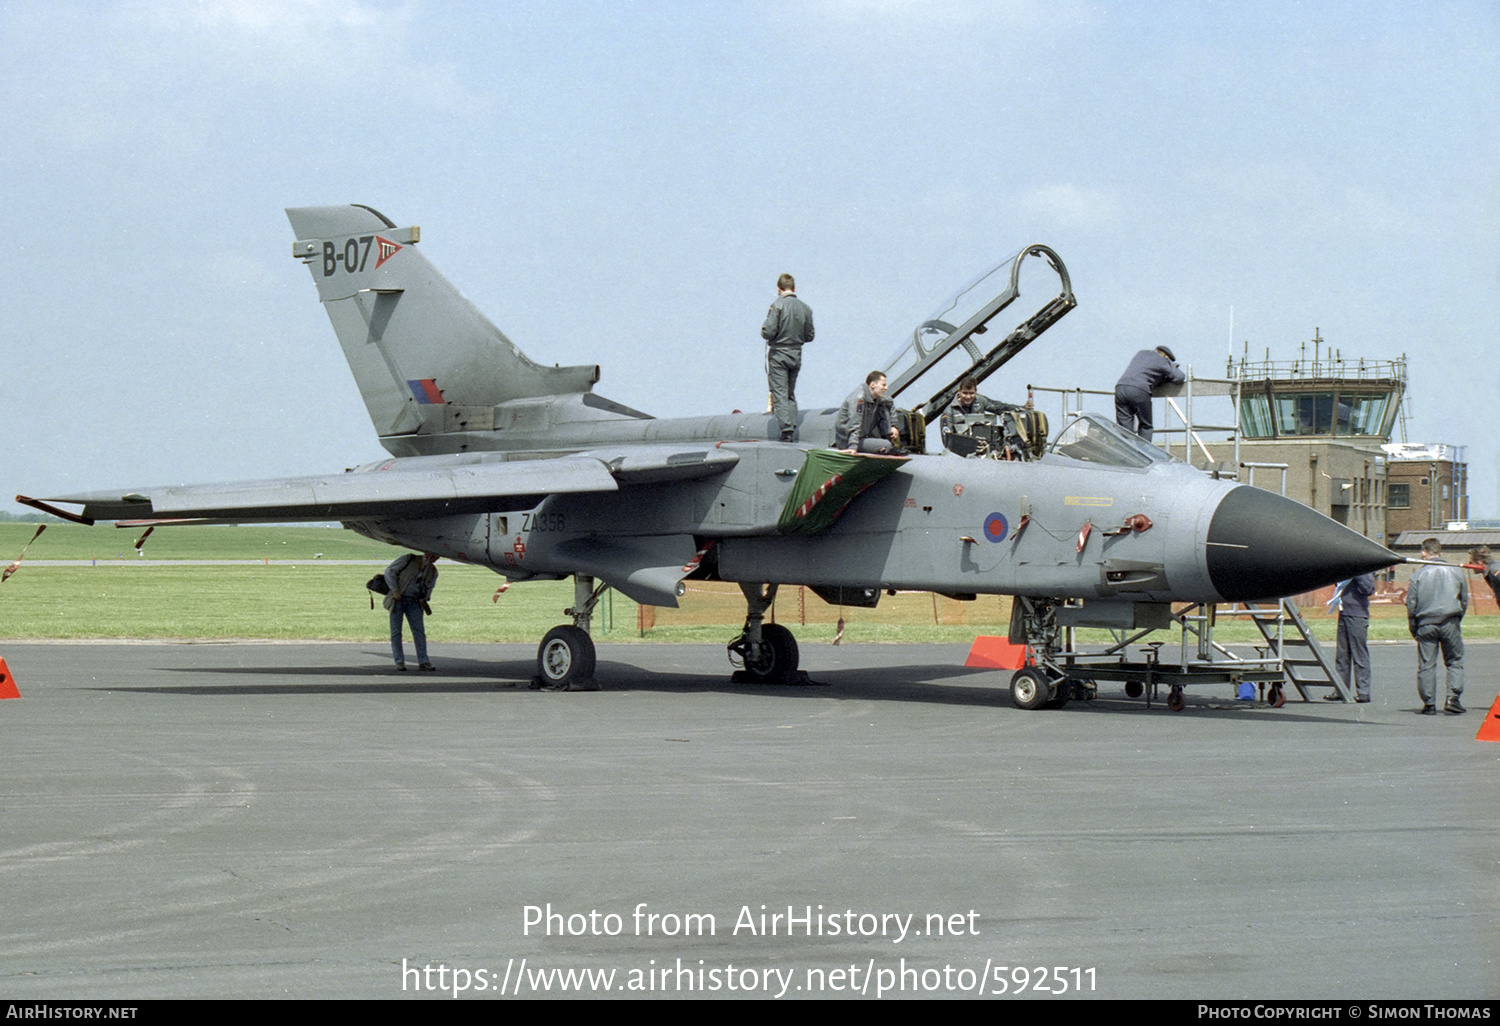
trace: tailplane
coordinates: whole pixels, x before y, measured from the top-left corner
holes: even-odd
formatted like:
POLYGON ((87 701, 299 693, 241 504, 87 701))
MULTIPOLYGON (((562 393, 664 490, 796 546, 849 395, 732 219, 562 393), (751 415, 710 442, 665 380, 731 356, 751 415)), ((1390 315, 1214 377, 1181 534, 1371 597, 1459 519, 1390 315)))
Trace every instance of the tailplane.
POLYGON ((399 228, 381 213, 363 205, 287 208, 295 235, 294 255, 308 266, 378 433, 383 437, 446 433, 461 424, 470 429, 492 427, 495 406, 510 401, 590 392, 599 375, 599 366, 546 367, 532 362, 418 252, 419 228, 399 228))

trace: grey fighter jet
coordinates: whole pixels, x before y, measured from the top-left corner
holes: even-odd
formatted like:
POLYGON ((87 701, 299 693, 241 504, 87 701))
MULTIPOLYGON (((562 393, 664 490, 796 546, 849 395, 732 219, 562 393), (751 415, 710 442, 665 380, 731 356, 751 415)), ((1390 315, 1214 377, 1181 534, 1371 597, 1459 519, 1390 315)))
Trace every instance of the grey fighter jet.
POLYGON ((606 586, 646 604, 676 606, 689 578, 738 582, 748 603, 745 629, 729 646, 751 681, 784 681, 798 670, 797 642, 785 627, 761 622, 780 584, 805 584, 828 602, 872 606, 890 589, 927 590, 962 599, 984 593, 1020 596, 1017 631, 1032 639, 1053 636, 1055 624, 1143 627, 1165 625, 1170 603, 1254 600, 1302 592, 1401 561, 1398 556, 1302 505, 1254 487, 1212 478, 1094 416, 1081 416, 1062 428, 1049 446, 1036 417, 1020 434, 1026 459, 925 455, 925 427, 946 409, 962 376, 992 372, 1075 305, 1066 270, 1054 251, 1029 246, 997 269, 1001 288, 965 307, 952 304, 919 326, 888 368, 893 394, 907 393, 932 370, 947 381, 923 403, 895 414, 908 457, 834 452, 836 408, 801 412, 797 443, 783 443, 769 413, 658 419, 594 394, 598 366, 546 366, 532 362, 422 256, 417 227, 401 228, 369 206, 289 208, 295 255, 309 269, 389 459, 330 475, 226 484, 147 488, 18 500, 87 523, 229 523, 332 520, 368 537, 492 569, 512 581, 575 578, 575 604, 538 647, 538 677, 549 688, 588 688, 595 668, 589 616, 606 586), (992 347, 979 340, 1019 293, 1020 267, 1028 258, 1059 276, 1060 294, 992 347), (50 503, 82 505, 81 514, 66 513, 50 503))

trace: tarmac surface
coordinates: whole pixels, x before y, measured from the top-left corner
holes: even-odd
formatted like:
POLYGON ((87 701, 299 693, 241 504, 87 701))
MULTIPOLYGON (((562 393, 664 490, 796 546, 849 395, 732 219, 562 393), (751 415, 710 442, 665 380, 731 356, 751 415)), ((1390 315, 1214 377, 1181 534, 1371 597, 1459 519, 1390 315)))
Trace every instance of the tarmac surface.
POLYGON ((1225 688, 1189 689, 1184 713, 1125 698, 1119 684, 1103 684, 1098 701, 1027 713, 1012 707, 1003 673, 963 669, 963 645, 804 646, 803 666, 822 687, 735 686, 720 646, 601 644, 599 693, 532 692, 533 645, 446 645, 433 649, 438 674, 393 673, 383 646, 367 644, 3 644, 0 648, 24 697, 0 703, 0 998, 299 997, 498 999, 520 995, 882 997, 994 995, 1125 998, 1463 999, 1500 997, 1500 828, 1496 827, 1499 744, 1474 740, 1500 687, 1500 645, 1470 645, 1466 716, 1418 716, 1412 645, 1374 645, 1375 702, 1362 706, 1292 700, 1283 710, 1231 701, 1225 688))

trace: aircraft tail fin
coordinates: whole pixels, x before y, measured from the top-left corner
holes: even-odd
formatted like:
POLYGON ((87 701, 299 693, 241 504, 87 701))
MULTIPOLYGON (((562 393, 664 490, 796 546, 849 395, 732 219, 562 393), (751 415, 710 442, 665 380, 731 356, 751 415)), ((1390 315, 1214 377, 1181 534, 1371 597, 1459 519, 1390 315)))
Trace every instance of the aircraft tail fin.
POLYGON ((400 228, 373 208, 357 205, 290 208, 286 211, 297 238, 292 254, 309 268, 376 429, 381 436, 445 433, 463 427, 470 430, 493 427, 493 407, 508 401, 589 392, 599 376, 598 365, 548 367, 532 362, 418 251, 419 227, 400 228))

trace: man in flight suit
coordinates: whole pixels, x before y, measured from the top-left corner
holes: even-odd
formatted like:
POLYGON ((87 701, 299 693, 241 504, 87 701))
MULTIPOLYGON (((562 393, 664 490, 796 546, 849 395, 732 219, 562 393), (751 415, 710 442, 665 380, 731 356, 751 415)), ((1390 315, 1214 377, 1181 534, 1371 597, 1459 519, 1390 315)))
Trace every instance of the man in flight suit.
POLYGON ((890 401, 884 397, 888 387, 887 377, 882 371, 870 371, 864 385, 854 391, 845 401, 836 420, 834 448, 850 453, 862 453, 904 455, 899 430, 892 422, 890 401))
POLYGON ((954 400, 944 412, 940 422, 941 433, 945 447, 961 453, 974 451, 972 442, 967 448, 957 447, 950 441, 957 433, 956 415, 968 415, 990 413, 1000 414, 1032 409, 1034 404, 1028 399, 1027 405, 1021 406, 990 399, 978 393, 978 380, 972 376, 966 376, 961 380, 954 400))
POLYGON ((768 384, 772 399, 772 409, 780 429, 780 441, 787 442, 795 441, 797 426, 797 409, 795 397, 795 386, 801 363, 801 348, 814 339, 813 315, 809 307, 796 296, 794 278, 789 274, 782 274, 777 283, 778 297, 770 306, 761 334, 768 347, 766 364, 768 384))
POLYGON ((1436 668, 1440 652, 1446 669, 1447 697, 1445 712, 1453 715, 1465 713, 1461 698, 1464 687, 1463 646, 1461 623, 1470 600, 1467 578, 1462 568, 1442 562, 1442 545, 1433 537, 1422 542, 1421 558, 1432 562, 1418 568, 1410 578, 1406 600, 1410 632, 1417 643, 1419 660, 1417 682, 1425 716, 1436 714, 1436 668))

